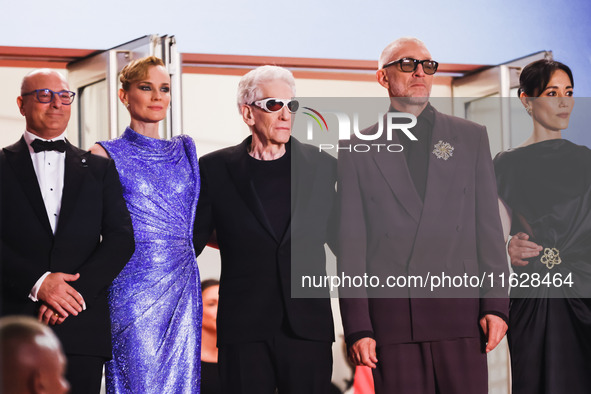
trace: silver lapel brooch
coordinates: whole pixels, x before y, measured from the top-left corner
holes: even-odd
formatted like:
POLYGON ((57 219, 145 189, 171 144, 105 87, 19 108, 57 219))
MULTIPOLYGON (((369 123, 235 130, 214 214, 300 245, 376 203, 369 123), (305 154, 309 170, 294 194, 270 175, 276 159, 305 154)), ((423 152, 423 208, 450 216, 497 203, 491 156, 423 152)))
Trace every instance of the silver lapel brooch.
POLYGON ((434 146, 434 150, 431 152, 439 159, 448 160, 449 158, 453 156, 454 147, 450 144, 448 142, 444 142, 440 139, 434 146))

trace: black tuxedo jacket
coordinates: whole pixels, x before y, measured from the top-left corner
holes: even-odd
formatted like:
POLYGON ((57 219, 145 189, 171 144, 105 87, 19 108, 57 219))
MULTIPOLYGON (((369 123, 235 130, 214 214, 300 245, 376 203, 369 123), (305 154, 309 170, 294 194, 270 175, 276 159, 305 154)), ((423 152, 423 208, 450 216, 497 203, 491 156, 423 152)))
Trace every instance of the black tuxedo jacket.
POLYGON ((334 340, 334 329, 327 289, 315 294, 319 298, 291 298, 291 287, 301 283, 300 273, 326 275, 324 244, 328 242, 329 225, 335 194, 336 160, 327 154, 318 152, 318 148, 302 144, 291 137, 292 173, 292 183, 291 220, 288 230, 281 238, 275 235, 254 188, 248 169, 248 149, 251 140, 251 136, 240 144, 205 155, 200 159, 201 189, 195 223, 194 242, 198 255, 215 229, 222 262, 220 293, 217 324, 219 344, 243 343, 270 339, 286 320, 294 334, 305 339, 330 342, 334 340))
MULTIPOLYGON (((408 281, 406 287, 369 289, 359 288, 344 292, 346 298, 341 299, 341 312, 346 336, 358 338, 374 334, 378 345, 441 340, 466 337, 480 337, 478 318, 487 313, 508 316, 507 286, 502 287, 500 275, 509 273, 498 207, 496 186, 486 129, 480 125, 435 111, 430 153, 425 197, 423 201, 416 190, 403 153, 384 150, 359 153, 340 150, 338 164, 338 182, 341 225, 339 231, 339 270, 348 275, 376 275, 385 283, 388 276, 403 277, 415 276, 427 280, 434 275, 486 277, 481 286, 458 288, 449 285, 432 292, 429 283, 425 288, 408 281), (434 146, 440 141, 454 148, 451 156, 438 158, 435 154, 446 150, 434 146)), ((404 144, 409 140, 395 132, 391 144, 404 144)), ((377 125, 363 132, 375 135, 377 125)), ((354 138, 349 141, 353 144, 364 141, 354 138)))
POLYGON ((66 353, 73 354, 111 357, 110 320, 107 299, 107 289, 132 255, 134 248, 132 223, 122 194, 120 181, 113 161, 89 153, 67 144, 65 163, 64 185, 61 208, 55 235, 52 232, 28 148, 23 136, 20 141, 0 151, 1 195, 1 213, 0 232, 1 236, 2 314, 26 314, 36 316, 39 305, 27 297, 36 282, 46 271, 74 274, 80 272, 80 278, 71 284, 84 298, 88 308, 77 316, 70 316, 60 325, 53 326, 64 347, 66 353))

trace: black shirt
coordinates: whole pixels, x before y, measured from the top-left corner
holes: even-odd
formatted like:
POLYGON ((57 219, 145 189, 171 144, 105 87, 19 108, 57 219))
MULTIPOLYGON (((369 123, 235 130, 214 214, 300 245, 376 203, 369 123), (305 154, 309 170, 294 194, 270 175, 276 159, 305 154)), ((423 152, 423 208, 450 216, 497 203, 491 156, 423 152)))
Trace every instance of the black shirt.
POLYGON ((291 204, 291 166, 290 143, 286 144, 286 153, 281 157, 277 159, 268 161, 260 160, 250 157, 249 163, 255 190, 260 200, 265 213, 278 239, 282 238, 288 226, 291 214, 290 210, 291 204))
POLYGON ((432 149, 432 145, 431 141, 434 122, 434 111, 429 103, 417 118, 417 122, 416 126, 409 130, 417 138, 417 142, 409 139, 403 140, 402 144, 404 147, 403 152, 405 156, 411 177, 414 183, 416 189, 420 197, 424 201, 428 171, 429 160, 432 149))

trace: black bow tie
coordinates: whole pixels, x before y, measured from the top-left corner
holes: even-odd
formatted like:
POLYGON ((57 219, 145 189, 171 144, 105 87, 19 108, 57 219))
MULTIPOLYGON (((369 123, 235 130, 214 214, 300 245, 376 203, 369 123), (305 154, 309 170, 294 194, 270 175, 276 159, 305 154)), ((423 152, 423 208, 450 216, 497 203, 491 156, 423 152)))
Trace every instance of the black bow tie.
POLYGON ((44 141, 39 139, 35 139, 31 144, 31 146, 34 150, 35 154, 42 151, 54 151, 65 152, 66 148, 66 144, 65 140, 48 141, 44 141))

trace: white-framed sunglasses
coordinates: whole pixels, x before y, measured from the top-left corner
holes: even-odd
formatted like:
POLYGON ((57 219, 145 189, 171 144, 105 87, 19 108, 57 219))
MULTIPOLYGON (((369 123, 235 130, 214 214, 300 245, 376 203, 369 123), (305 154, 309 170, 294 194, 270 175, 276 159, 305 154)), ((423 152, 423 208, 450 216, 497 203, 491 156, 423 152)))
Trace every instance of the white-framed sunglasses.
POLYGON ((250 105, 254 105, 270 113, 275 112, 282 110, 285 105, 288 109, 291 113, 295 113, 299 107, 299 102, 293 99, 287 100, 275 98, 265 98, 267 99, 257 100, 250 105))

